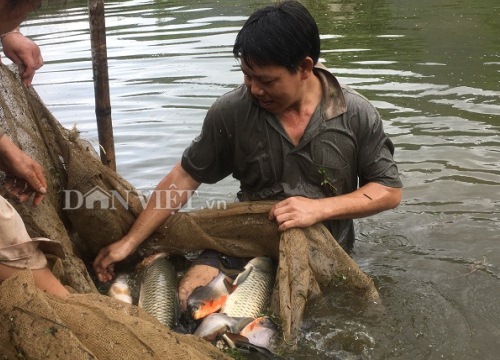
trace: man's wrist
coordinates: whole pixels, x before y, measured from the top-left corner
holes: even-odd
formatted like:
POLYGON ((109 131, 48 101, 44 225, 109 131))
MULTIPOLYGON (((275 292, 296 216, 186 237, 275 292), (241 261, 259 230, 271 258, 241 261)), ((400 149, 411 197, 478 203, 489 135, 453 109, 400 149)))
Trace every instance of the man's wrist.
POLYGON ((141 243, 141 241, 133 236, 134 235, 127 234, 122 238, 123 244, 124 242, 129 249, 130 254, 131 254, 136 251, 136 250, 139 246, 141 243))
POLYGON ((17 28, 13 30, 0 35, 0 41, 3 41, 4 37, 9 36, 7 35, 18 33, 22 35, 19 29, 20 28, 17 28))

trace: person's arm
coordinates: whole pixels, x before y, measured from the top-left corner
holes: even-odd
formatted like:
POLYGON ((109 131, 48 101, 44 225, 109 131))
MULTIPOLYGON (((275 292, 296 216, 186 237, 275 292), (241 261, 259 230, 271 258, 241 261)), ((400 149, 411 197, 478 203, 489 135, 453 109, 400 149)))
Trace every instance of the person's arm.
POLYGON ((40 49, 37 44, 25 36, 17 29, 2 35, 1 40, 3 51, 8 58, 14 63, 18 65, 22 80, 26 86, 30 86, 36 71, 43 66, 43 60, 40 49))
POLYGON ((15 145, 5 133, 0 128, 0 170, 4 171, 7 176, 6 180, 3 184, 3 190, 16 197, 21 202, 26 200, 34 193, 33 205, 37 205, 42 201, 46 191, 47 183, 40 165, 15 145))
POLYGON ((199 187, 200 183, 194 180, 178 163, 161 181, 154 190, 148 202, 147 206, 141 213, 134 223, 129 232, 120 240, 101 249, 93 262, 93 266, 97 276, 100 281, 108 281, 112 279, 114 275, 114 263, 123 260, 128 256, 161 225, 173 214, 187 202, 193 191, 199 187))
POLYGON ((280 231, 296 227, 306 227, 327 220, 354 219, 369 216, 390 209, 395 208, 400 202, 402 198, 402 189, 382 185, 377 183, 372 182, 365 185, 351 193, 338 196, 319 199, 310 199, 303 197, 291 197, 277 203, 270 211, 269 216, 270 220, 276 220, 280 231))

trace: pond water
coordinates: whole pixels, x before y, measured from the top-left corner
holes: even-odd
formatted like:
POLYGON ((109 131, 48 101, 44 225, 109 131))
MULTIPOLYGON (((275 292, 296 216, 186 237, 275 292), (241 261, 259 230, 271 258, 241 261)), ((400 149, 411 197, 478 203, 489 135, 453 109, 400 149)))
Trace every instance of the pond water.
MULTIPOLYGON (((303 0, 317 20, 322 38, 322 60, 338 77, 370 99, 382 114, 386 131, 396 145, 396 158, 405 187, 403 201, 397 209, 356 221, 358 239, 353 257, 375 281, 382 295, 384 311, 363 306, 351 295, 327 288, 325 300, 312 303, 308 307, 296 352, 287 355, 287 359, 496 359, 500 349, 500 258, 499 245, 500 217, 500 3, 496 0, 357 0, 303 0)), ((118 172, 139 189, 151 190, 179 159, 183 150, 198 133, 206 111, 216 98, 242 82, 242 76, 231 52, 235 35, 247 16, 256 8, 269 3, 262 1, 229 1, 132 0, 105 2, 111 98, 118 172)), ((88 18, 85 1, 68 0, 64 10, 40 10, 22 26, 22 31, 40 45, 46 64, 36 75, 34 85, 47 106, 65 127, 77 126, 82 136, 97 145, 88 18)), ((233 201, 238 188, 234 179, 229 178, 215 185, 201 187, 195 204, 200 207, 219 201, 233 201)))

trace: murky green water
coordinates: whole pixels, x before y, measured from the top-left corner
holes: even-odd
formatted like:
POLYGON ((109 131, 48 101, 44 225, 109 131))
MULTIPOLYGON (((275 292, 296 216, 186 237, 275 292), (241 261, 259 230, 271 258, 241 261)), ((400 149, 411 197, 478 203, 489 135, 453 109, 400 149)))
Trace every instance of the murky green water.
MULTIPOLYGON (((383 116, 385 128, 396 145, 396 157, 405 186, 404 200, 396 210, 357 221, 358 237, 354 258, 377 283, 383 298, 384 311, 359 304, 353 296, 330 289, 325 300, 308 306, 298 351, 286 357, 292 359, 496 359, 500 349, 500 254, 499 250, 500 210, 500 3, 496 0, 344 0, 304 1, 318 21, 322 37, 322 60, 339 78, 371 99, 383 116)), ((236 32, 254 8, 268 3, 263 1, 141 1, 106 1, 109 67, 118 171, 136 187, 146 190, 154 186, 175 163, 200 128, 205 113, 215 98, 240 83, 242 78, 231 51, 236 32)), ((98 147, 94 113, 90 46, 86 2, 69 0, 64 11, 46 13, 43 9, 21 29, 41 46, 46 63, 35 78, 35 86, 47 105, 66 127, 76 126, 98 147)), ((231 178, 217 185, 202 187, 197 205, 201 206, 214 199, 233 200, 238 186, 231 178)))

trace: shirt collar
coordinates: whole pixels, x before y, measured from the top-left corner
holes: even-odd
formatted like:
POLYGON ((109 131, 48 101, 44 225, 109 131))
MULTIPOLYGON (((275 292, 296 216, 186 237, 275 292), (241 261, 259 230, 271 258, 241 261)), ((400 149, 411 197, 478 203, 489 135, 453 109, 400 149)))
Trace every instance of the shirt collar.
POLYGON ((340 84, 335 76, 329 72, 327 68, 323 64, 318 62, 314 67, 314 71, 321 81, 322 91, 322 98, 321 102, 323 119, 329 120, 343 114, 347 111, 347 108, 345 100, 340 84))

